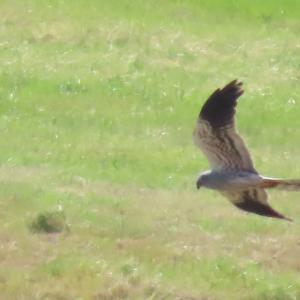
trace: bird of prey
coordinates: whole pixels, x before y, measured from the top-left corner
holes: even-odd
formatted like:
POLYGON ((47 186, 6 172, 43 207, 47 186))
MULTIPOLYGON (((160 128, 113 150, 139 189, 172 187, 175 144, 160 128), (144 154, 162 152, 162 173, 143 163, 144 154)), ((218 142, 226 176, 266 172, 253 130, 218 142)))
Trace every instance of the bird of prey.
POLYGON ((235 125, 235 113, 238 99, 243 93, 242 82, 234 80, 221 89, 217 89, 208 99, 204 104, 200 112, 194 131, 194 142, 200 148, 207 158, 210 164, 212 170, 202 173, 197 180, 197 188, 203 187, 216 190, 230 200, 234 205, 240 209, 263 216, 284 219, 291 221, 291 219, 278 212, 271 207, 268 202, 268 196, 265 189, 275 187, 288 190, 300 190, 300 180, 288 180, 266 177, 259 174, 254 167, 250 154, 243 140, 237 131, 235 125))

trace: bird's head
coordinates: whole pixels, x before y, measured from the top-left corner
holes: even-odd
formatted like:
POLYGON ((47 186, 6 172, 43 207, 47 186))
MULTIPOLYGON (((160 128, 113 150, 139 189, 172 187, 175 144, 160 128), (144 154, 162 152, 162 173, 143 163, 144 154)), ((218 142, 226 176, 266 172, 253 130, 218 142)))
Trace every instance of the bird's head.
POLYGON ((211 172, 212 171, 206 171, 202 173, 201 173, 198 178, 196 183, 197 189, 200 189, 200 187, 208 185, 207 184, 208 178, 211 172))

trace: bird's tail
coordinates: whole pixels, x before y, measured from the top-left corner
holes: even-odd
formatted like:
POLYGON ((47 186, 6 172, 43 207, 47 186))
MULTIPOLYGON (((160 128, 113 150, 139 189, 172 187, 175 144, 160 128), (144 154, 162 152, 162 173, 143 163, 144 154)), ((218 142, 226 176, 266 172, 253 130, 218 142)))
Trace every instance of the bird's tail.
POLYGON ((264 177, 262 183, 262 188, 277 188, 282 190, 293 191, 300 191, 300 180, 296 179, 287 180, 283 179, 277 179, 264 177))

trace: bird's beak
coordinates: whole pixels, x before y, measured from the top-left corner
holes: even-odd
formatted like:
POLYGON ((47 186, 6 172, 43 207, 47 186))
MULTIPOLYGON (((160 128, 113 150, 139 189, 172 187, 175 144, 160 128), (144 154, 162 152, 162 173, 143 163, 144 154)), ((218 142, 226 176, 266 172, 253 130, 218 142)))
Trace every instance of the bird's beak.
POLYGON ((197 189, 200 189, 201 185, 201 184, 198 180, 196 184, 197 189))

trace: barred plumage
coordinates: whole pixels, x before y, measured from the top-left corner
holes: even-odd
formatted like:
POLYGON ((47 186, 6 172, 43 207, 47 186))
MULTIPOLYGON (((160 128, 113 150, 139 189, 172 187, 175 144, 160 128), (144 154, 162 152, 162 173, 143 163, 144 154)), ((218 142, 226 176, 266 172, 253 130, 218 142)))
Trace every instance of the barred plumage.
POLYGON ((300 180, 285 180, 266 177, 259 175, 254 166, 249 152, 243 140, 236 130, 235 121, 235 114, 238 98, 243 94, 242 83, 235 80, 228 84, 222 89, 217 89, 208 99, 204 104, 199 115, 194 132, 194 140, 196 145, 198 145, 207 158, 211 166, 212 171, 204 173, 200 176, 197 182, 197 187, 202 186, 218 190, 236 206, 243 210, 260 215, 277 218, 291 220, 273 209, 268 203, 268 196, 264 188, 272 188, 276 187, 287 190, 300 190, 300 180))

